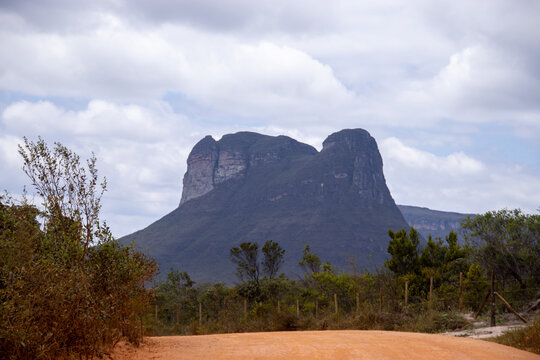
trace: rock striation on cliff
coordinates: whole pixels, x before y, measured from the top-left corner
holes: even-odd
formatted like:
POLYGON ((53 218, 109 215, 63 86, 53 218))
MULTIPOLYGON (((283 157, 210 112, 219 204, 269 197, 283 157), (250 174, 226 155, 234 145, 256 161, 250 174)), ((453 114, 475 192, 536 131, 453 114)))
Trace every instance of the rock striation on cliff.
POLYGON ((205 137, 194 146, 187 160, 188 168, 183 180, 183 190, 179 207, 175 210, 146 228, 124 238, 123 241, 131 241, 155 258, 166 273, 171 267, 188 272, 198 281, 234 281, 234 267, 229 259, 229 249, 244 241, 263 243, 267 240, 277 241, 286 251, 283 271, 293 277, 300 274, 298 264, 305 244, 310 244, 313 251, 339 268, 347 270, 352 258, 358 268, 372 268, 382 264, 387 255, 388 229, 409 228, 385 184, 382 161, 375 139, 364 129, 347 129, 332 134, 325 140, 321 151, 286 136, 273 137, 250 132, 241 132, 223 136, 218 142, 210 136, 205 137))
POLYGON ((211 136, 207 136, 196 144, 189 155, 187 162, 188 168, 183 180, 183 189, 180 206, 187 201, 204 195, 213 189, 216 185, 229 180, 245 177, 249 168, 263 165, 281 160, 288 156, 301 154, 312 155, 318 152, 312 147, 285 136, 279 136, 275 138, 251 132, 238 132, 240 133, 226 135, 219 141, 214 140, 211 136))

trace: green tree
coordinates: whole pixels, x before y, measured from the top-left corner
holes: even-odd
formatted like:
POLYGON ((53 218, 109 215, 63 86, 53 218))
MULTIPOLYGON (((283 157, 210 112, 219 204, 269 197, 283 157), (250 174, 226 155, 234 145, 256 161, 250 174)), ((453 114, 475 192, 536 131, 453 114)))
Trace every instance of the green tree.
POLYGON ((280 268, 283 263, 283 258, 286 251, 280 247, 279 244, 271 240, 265 242, 262 248, 263 257, 262 268, 263 272, 267 277, 271 279, 275 278, 280 268))
POLYGON ((459 273, 467 271, 469 262, 466 258, 468 253, 466 248, 464 248, 458 243, 457 234, 452 231, 446 237, 444 242, 439 238, 436 242, 430 236, 426 245, 422 251, 419 259, 420 265, 420 271, 423 277, 421 286, 423 293, 427 294, 429 290, 429 280, 433 277, 435 294, 446 300, 443 305, 447 306, 452 302, 457 302, 457 295, 455 287, 459 280, 459 273))
POLYGON ((538 283, 538 274, 540 274, 540 243, 540 215, 530 215, 522 213, 520 209, 510 210, 503 210, 486 212, 485 214, 466 218, 461 226, 468 231, 466 235, 468 240, 476 249, 476 260, 489 271, 493 271, 502 276, 508 275, 514 278, 524 290, 527 285, 527 279, 533 283, 538 283))
POLYGON ((416 274, 419 272, 420 264, 419 256, 418 252, 419 238, 418 232, 412 227, 407 235, 406 229, 402 229, 397 232, 389 231, 390 239, 387 252, 391 255, 390 259, 386 260, 385 265, 395 274, 399 276, 410 274, 416 274))
POLYGON ((248 242, 240 243, 240 246, 231 248, 230 253, 231 261, 237 266, 237 270, 236 274, 241 281, 251 280, 258 284, 260 275, 260 265, 258 260, 259 252, 257 243, 248 242))
POLYGON ((153 328, 154 334, 167 335, 174 333, 172 329, 176 329, 176 332, 180 332, 178 327, 174 327, 182 323, 187 322, 191 319, 196 317, 197 313, 197 291, 194 287, 194 282, 186 272, 181 272, 177 270, 171 269, 164 282, 160 282, 155 288, 155 297, 158 308, 159 323, 154 323, 153 328))
POLYGON ((161 306, 171 306, 181 304, 187 296, 188 291, 193 287, 194 283, 186 272, 180 272, 177 270, 171 269, 166 277, 165 282, 159 284, 156 288, 156 295, 158 302, 161 306))
POLYGON ((463 295, 465 304, 472 309, 476 311, 479 307, 486 294, 488 289, 490 285, 489 284, 483 268, 477 264, 471 264, 467 272, 463 282, 463 287, 464 293, 463 295))
POLYGON ((307 275, 311 275, 320 272, 322 263, 319 257, 311 252, 310 244, 306 244, 305 248, 303 250, 303 256, 299 264, 304 270, 307 275))
POLYGON ((429 268, 435 272, 439 269, 444 265, 447 249, 443 244, 441 239, 434 241, 430 235, 426 245, 422 251, 419 259, 420 265, 423 269, 429 268))

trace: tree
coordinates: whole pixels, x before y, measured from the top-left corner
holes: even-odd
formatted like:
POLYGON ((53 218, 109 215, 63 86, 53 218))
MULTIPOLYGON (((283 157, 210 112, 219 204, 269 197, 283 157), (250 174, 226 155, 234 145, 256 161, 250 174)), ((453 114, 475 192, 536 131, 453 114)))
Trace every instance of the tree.
POLYGON ((429 288, 428 286, 430 278, 433 278, 434 284, 434 289, 436 294, 448 301, 457 299, 457 294, 454 287, 450 284, 454 284, 458 281, 460 272, 466 272, 468 268, 467 253, 467 249, 461 247, 458 241, 456 232, 451 231, 446 237, 444 242, 439 238, 436 242, 430 236, 426 245, 422 251, 419 259, 420 267, 420 271, 423 277, 420 287, 424 293, 428 294, 429 288))
POLYGON ((430 235, 426 245, 422 251, 419 259, 420 265, 422 269, 429 268, 435 271, 443 266, 445 259, 447 248, 443 246, 443 242, 440 238, 435 242, 430 235))
POLYGON ((280 247, 279 244, 271 240, 265 242, 262 248, 263 258, 262 266, 263 272, 267 277, 271 279, 275 278, 280 268, 283 263, 283 258, 286 251, 280 247))
POLYGON ((24 146, 19 145, 19 153, 23 159, 23 170, 29 178, 38 195, 43 201, 44 212, 49 221, 49 227, 61 237, 65 235, 76 235, 76 239, 70 245, 79 246, 80 258, 84 257, 88 249, 96 241, 105 241, 109 239, 110 233, 105 223, 100 223, 99 214, 101 207, 101 198, 106 190, 107 184, 106 177, 99 183, 98 171, 96 165, 97 159, 93 154, 86 162, 86 167, 82 166, 78 155, 59 143, 55 143, 54 149, 50 149, 41 137, 35 144, 24 137, 24 146))
POLYGON ((36 144, 25 139, 24 146, 18 147, 24 163, 23 168, 43 202, 41 209, 28 204, 24 197, 19 205, 6 195, 0 198, 0 301, 0 358, 13 359, 88 358, 102 356, 123 336, 136 344, 141 338, 141 318, 152 295, 145 285, 155 274, 157 267, 154 261, 129 247, 120 246, 112 236, 104 222, 99 220, 100 201, 107 184, 103 179, 100 186, 94 155, 82 166, 78 155, 58 143, 51 150, 41 138, 36 144))
POLYGON ((182 298, 186 296, 188 290, 192 288, 195 283, 191 279, 187 272, 180 272, 176 270, 171 269, 169 273, 167 274, 165 282, 158 285, 156 291, 156 296, 161 299, 167 299, 170 303, 175 304, 179 304, 182 298))
MULTIPOLYGON (((159 316, 161 324, 171 325, 191 317, 195 317, 197 310, 196 306, 197 302, 197 292, 194 286, 195 283, 191 279, 187 272, 181 272, 177 270, 171 269, 167 275, 165 281, 158 284, 155 288, 156 303, 159 308, 159 316)), ((158 324, 153 324, 157 327, 158 324)))
POLYGON ((259 263, 259 247, 257 243, 247 242, 242 243, 237 247, 233 247, 230 251, 231 260, 237 267, 237 275, 241 281, 252 280, 258 285, 261 273, 271 279, 275 278, 283 262, 285 250, 280 247, 279 244, 271 240, 265 242, 262 248, 263 258, 262 263, 259 263))
POLYGON ((311 275, 320 272, 322 263, 319 257, 315 254, 311 253, 311 249, 309 244, 306 245, 303 251, 303 255, 302 260, 298 263, 304 270, 306 274, 311 275))
POLYGON ((486 277, 484 273, 484 269, 480 265, 476 264, 471 264, 466 274, 463 282, 464 298, 465 303, 472 309, 476 311, 481 304, 489 287, 488 279, 486 277))
POLYGON ((465 260, 468 253, 468 249, 461 246, 458 242, 457 235, 455 232, 451 231, 446 237, 444 242, 439 238, 436 242, 430 236, 426 245, 422 251, 419 260, 422 273, 430 273, 430 277, 435 275, 440 278, 447 278, 451 275, 459 275, 459 271, 464 272, 469 267, 465 260))
POLYGON ((419 271, 419 265, 420 265, 418 252, 419 238, 418 233, 412 226, 408 235, 406 230, 402 229, 397 232, 390 230, 388 232, 391 239, 388 246, 388 252, 391 256, 391 259, 386 260, 385 265, 395 274, 399 276, 410 274, 417 274, 419 271))
POLYGON ((463 222, 462 227, 467 230, 466 238, 476 249, 476 258, 489 272, 493 271, 503 276, 508 275, 512 277, 518 282, 522 289, 526 288, 526 281, 528 277, 531 282, 536 283, 540 272, 540 243, 540 215, 524 215, 520 209, 510 210, 505 209, 497 211, 489 211, 484 214, 473 217, 468 216, 463 222))
POLYGON ((260 275, 260 268, 258 260, 258 243, 245 242, 240 244, 240 246, 231 248, 230 253, 231 261, 236 264, 237 268, 236 274, 241 281, 251 280, 258 284, 260 275))

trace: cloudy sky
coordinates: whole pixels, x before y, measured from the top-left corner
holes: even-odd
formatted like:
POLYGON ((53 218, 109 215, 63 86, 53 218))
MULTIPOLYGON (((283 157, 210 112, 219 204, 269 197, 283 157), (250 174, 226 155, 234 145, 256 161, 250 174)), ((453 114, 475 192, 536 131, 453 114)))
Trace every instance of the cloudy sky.
POLYGON ((16 148, 24 136, 60 142, 86 158, 95 151, 101 175, 106 175, 110 187, 103 200, 103 215, 117 237, 149 225, 178 206, 188 153, 196 141, 209 134, 218 140, 223 134, 246 130, 273 135, 285 134, 319 148, 327 135, 344 128, 365 128, 376 138, 383 157, 386 180, 396 202, 458 212, 483 212, 507 207, 536 213, 540 206, 540 5, 537 0, 441 1, 421 0, 391 1, 230 0, 226 1, 120 0, 1 0, 0 11, 0 188, 17 195, 27 183, 16 148))

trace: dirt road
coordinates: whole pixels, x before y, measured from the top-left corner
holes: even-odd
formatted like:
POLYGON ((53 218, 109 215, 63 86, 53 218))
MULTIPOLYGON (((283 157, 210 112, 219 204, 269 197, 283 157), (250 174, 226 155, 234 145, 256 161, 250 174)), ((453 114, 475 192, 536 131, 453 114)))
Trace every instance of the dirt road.
POLYGON ((115 351, 113 360, 134 360, 165 359, 169 360, 192 359, 233 359, 237 360, 266 359, 270 360, 277 359, 338 359, 342 360, 351 359, 380 360, 384 359, 429 360, 463 359, 468 360, 483 359, 496 360, 523 359, 540 360, 540 356, 513 348, 481 340, 429 334, 375 331, 345 331, 318 331, 222 334, 218 335, 161 337, 147 338, 145 344, 137 350, 126 345, 120 345, 115 351))

